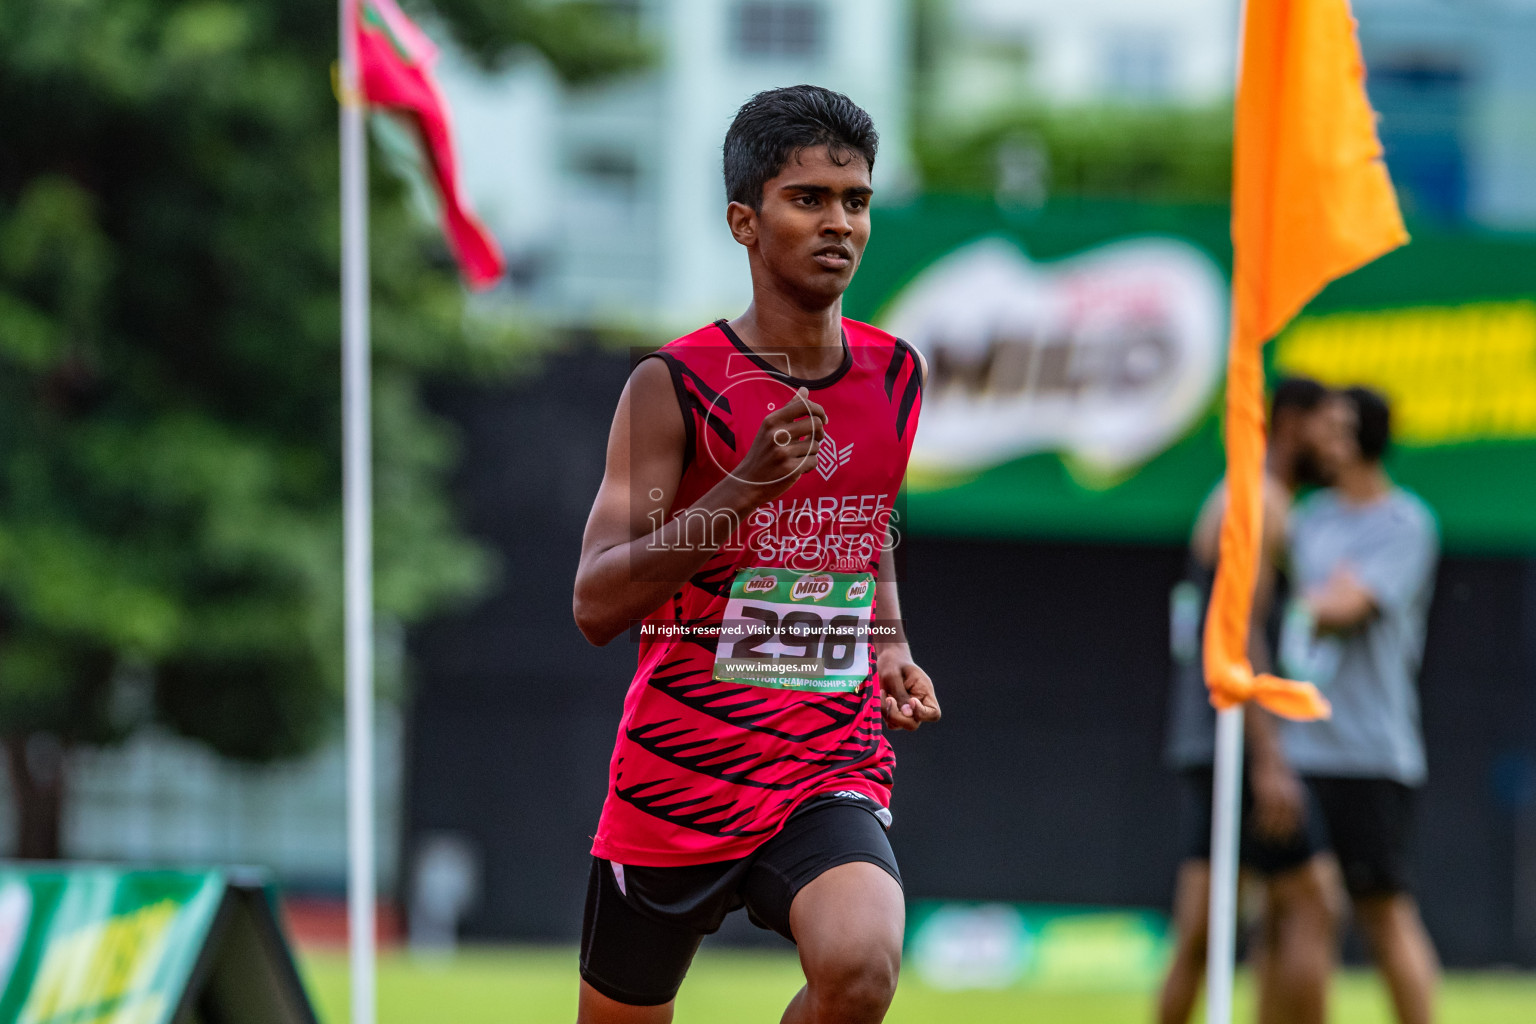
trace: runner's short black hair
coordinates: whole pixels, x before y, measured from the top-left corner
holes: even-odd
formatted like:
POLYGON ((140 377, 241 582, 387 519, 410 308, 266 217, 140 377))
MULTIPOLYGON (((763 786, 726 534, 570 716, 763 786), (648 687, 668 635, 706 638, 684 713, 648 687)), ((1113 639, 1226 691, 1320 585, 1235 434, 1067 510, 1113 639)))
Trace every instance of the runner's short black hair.
POLYGON ((1378 462, 1384 457, 1390 445, 1391 421, 1390 406, 1386 398, 1381 393, 1369 388, 1358 386, 1346 389, 1343 393, 1356 412, 1356 439, 1361 457, 1368 462, 1378 462))
POLYGON ((1307 413, 1316 410, 1329 395, 1329 389, 1314 379, 1302 376, 1289 376, 1280 380, 1275 387, 1272 395, 1270 409, 1271 424, 1282 412, 1289 411, 1307 413))
POLYGON ((825 145, 832 160, 841 167, 855 156, 863 156, 872 174, 879 138, 869 114, 845 95, 814 85, 799 85, 760 92, 741 105, 727 133, 724 144, 724 178, 728 201, 742 203, 760 211, 764 184, 779 173, 797 150, 825 145))

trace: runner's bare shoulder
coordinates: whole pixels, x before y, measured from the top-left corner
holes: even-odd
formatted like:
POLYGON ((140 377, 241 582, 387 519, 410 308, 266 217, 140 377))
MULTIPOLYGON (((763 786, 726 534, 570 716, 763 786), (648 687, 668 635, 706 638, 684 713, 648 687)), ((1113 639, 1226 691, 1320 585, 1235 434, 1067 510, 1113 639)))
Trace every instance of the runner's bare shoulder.
POLYGON ((634 367, 618 401, 610 431, 606 458, 605 485, 628 482, 649 488, 660 485, 670 493, 681 477, 687 439, 683 415, 671 368, 662 357, 644 358, 634 367), (662 482, 654 479, 658 472, 671 478, 662 482))

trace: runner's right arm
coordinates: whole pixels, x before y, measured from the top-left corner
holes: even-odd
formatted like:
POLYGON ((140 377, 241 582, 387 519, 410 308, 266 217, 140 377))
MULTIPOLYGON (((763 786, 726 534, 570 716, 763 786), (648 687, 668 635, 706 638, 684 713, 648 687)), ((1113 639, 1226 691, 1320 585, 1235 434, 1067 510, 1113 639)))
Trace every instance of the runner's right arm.
MULTIPOLYGON (((667 366, 659 359, 645 359, 636 368, 621 395, 610 432, 604 476, 586 525, 573 596, 573 614, 583 635, 594 645, 604 645, 668 600, 730 536, 729 528, 699 540, 697 527, 685 535, 686 520, 679 514, 668 518, 682 475, 687 441, 685 427, 667 366)), ((787 490, 815 461, 817 446, 824 433, 825 413, 817 403, 788 402, 767 415, 737 469, 684 511, 699 522, 738 524, 756 508, 787 490)))

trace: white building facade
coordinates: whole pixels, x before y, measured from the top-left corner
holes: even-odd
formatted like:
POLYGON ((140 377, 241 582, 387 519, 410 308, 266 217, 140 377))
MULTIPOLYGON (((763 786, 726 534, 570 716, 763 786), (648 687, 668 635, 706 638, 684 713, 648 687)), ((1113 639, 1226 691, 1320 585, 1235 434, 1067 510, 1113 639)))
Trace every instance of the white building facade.
MULTIPOLYGON (((1367 86, 1381 119, 1382 140, 1408 214, 1416 219, 1512 230, 1536 230, 1536 58, 1536 0, 1352 0, 1367 70, 1367 86)), ((1147 104, 1198 106, 1228 101, 1235 83, 1241 0, 1073 0, 951 0, 936 7, 944 36, 928 109, 952 124, 977 123, 1019 104, 1147 104)))
POLYGON ((721 146, 732 117, 741 103, 758 91, 804 82, 844 92, 870 112, 882 137, 875 175, 876 192, 900 191, 910 180, 908 131, 909 5, 893 0, 636 0, 634 13, 639 32, 659 49, 656 67, 588 89, 564 87, 535 59, 492 79, 447 56, 442 83, 455 112, 469 191, 514 258, 514 279, 534 308, 558 321, 681 333, 716 318, 740 314, 751 297, 744 255, 726 230, 721 146))
POLYGON ((1481 0, 1475 3, 1444 0, 1355 0, 1371 98, 1381 118, 1381 133, 1389 164, 1411 215, 1452 223, 1463 222, 1504 230, 1536 230, 1536 35, 1536 0, 1481 0))
MULTIPOLYGON (((347 858, 345 749, 339 735, 308 756, 267 765, 247 765, 220 757, 203 745, 152 726, 116 748, 78 748, 70 754, 61 828, 63 852, 72 860, 168 867, 251 865, 271 869, 286 886, 323 893, 339 893, 344 888, 347 858)), ((385 893, 394 889, 398 879, 402 786, 402 725, 394 708, 385 705, 376 721, 375 832, 378 882, 385 893)), ((16 820, 9 789, 0 785, 0 856, 16 847, 16 820)))
POLYGON ((953 0, 939 9, 940 28, 949 44, 937 70, 938 103, 951 116, 968 120, 1023 102, 1074 104, 1102 102, 1190 105, 1217 103, 1231 96, 1240 5, 1234 0, 1160 0, 1155 4, 1133 0, 1075 0, 1069 4, 1044 0, 953 0))
MULTIPOLYGON (((742 255, 725 230, 719 148, 734 109, 757 90, 808 81, 845 92, 872 112, 883 138, 875 185, 887 202, 913 189, 909 139, 914 100, 926 115, 961 129, 1023 104, 1200 106, 1225 103, 1233 94, 1241 0, 929 0, 920 19, 917 0, 629 0, 637 30, 659 49, 655 68, 593 88, 565 88, 536 57, 491 78, 446 55, 442 76, 456 115, 468 190, 513 257, 515 291, 537 313, 561 324, 631 327, 650 335, 681 332, 715 317, 739 314, 750 296, 742 255), (920 46, 930 53, 923 95, 914 97, 914 54, 920 46)), ((1506 229, 1536 228, 1536 59, 1536 0, 1354 0, 1373 100, 1383 116, 1383 139, 1411 216, 1506 229)))

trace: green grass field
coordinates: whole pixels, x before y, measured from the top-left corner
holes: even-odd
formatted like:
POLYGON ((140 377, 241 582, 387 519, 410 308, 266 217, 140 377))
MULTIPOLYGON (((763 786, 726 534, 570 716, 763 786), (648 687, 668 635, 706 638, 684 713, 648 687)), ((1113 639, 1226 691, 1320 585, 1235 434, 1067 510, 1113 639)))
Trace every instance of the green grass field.
MULTIPOLYGON (((379 1022, 387 1024, 573 1024, 577 957, 572 948, 510 948, 469 952, 443 962, 419 961, 397 953, 381 958, 379 980, 379 1022)), ((1109 993, 1026 991, 948 993, 935 990, 904 977, 888 1020, 893 1024, 1030 1024, 1141 1024, 1151 1020, 1151 995, 1144 991, 1109 993)), ((675 1024, 775 1024, 785 1003, 802 982, 793 954, 705 950, 700 952, 679 1000, 675 1024)), ((1441 1024, 1533 1024, 1536 1020, 1536 976, 1515 974, 1460 974, 1447 977, 1442 1000, 1441 1024)), ((1371 974, 1348 971, 1337 980, 1330 1019, 1338 1024, 1392 1024, 1385 998, 1371 974)), ((347 1007, 345 955, 327 952, 304 955, 301 962, 324 1024, 345 1024, 347 1007)), ((1251 994, 1245 985, 1240 989, 1238 1020, 1252 1021, 1251 994)))

